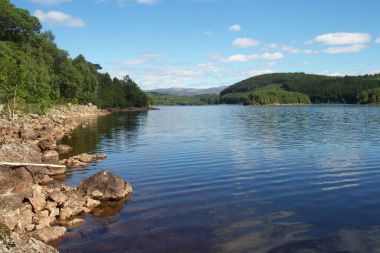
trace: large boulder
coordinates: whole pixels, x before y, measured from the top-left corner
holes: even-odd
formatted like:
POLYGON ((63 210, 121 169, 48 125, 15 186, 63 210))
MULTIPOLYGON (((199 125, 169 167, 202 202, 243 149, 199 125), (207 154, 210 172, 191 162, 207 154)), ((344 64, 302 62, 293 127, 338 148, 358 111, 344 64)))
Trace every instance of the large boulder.
POLYGON ((94 199, 103 200, 118 200, 123 198, 132 193, 132 189, 131 185, 120 177, 110 172, 105 171, 101 171, 90 177, 84 180, 80 183, 79 190, 83 192, 85 195, 89 196, 94 199))
POLYGON ((43 151, 42 157, 42 161, 46 163, 54 164, 59 163, 59 155, 57 151, 53 150, 48 150, 44 152, 43 151))
POLYGON ((5 144, 2 144, 0 148, 0 161, 12 162, 25 163, 41 163, 41 158, 40 149, 35 145, 33 145, 29 143, 9 143, 5 144))

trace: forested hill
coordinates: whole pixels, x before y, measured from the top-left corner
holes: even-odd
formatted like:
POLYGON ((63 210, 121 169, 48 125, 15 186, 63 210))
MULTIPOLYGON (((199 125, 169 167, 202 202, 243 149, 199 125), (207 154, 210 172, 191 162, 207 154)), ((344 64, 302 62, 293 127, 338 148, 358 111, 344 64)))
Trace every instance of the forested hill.
POLYGON ((47 109, 50 105, 70 102, 83 104, 92 103, 101 107, 140 107, 148 105, 148 97, 138 86, 135 82, 127 76, 121 80, 112 77, 106 73, 100 73, 101 66, 87 61, 82 54, 72 59, 66 51, 58 48, 54 41, 54 35, 49 31, 42 32, 42 27, 38 19, 30 15, 28 11, 16 7, 7 0, 0 0, 0 104, 12 107, 15 100, 18 110, 26 110, 40 113, 47 109))
POLYGON ((274 73, 272 74, 266 74, 250 78, 237 83, 225 89, 221 92, 221 102, 226 103, 234 103, 255 104, 259 101, 269 101, 261 103, 282 103, 281 98, 291 103, 299 103, 300 99, 299 95, 292 93, 304 94, 310 99, 311 103, 347 103, 352 104, 361 103, 365 104, 370 103, 380 103, 380 89, 374 89, 380 86, 380 74, 372 75, 335 77, 329 76, 300 73, 274 73), (293 102, 290 98, 297 98, 293 102), (272 88, 263 89, 268 86, 272 88), (260 94, 260 98, 256 97, 260 94))

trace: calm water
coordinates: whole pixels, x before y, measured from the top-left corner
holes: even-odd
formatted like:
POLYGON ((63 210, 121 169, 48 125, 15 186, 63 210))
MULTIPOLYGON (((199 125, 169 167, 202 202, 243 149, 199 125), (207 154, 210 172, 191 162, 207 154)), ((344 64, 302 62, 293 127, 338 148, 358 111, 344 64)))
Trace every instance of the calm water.
POLYGON ((100 164, 81 170, 73 169, 65 182, 75 185, 83 178, 93 174, 102 168, 107 168, 130 181, 134 189, 133 198, 127 203, 116 203, 96 211, 95 217, 86 215, 87 223, 71 230, 60 246, 61 252, 289 252, 380 252, 380 107, 340 106, 292 106, 276 107, 211 106, 207 107, 164 107, 157 111, 139 114, 118 114, 90 120, 90 127, 78 130, 68 143, 74 146, 74 153, 89 152, 105 152, 110 157, 100 164))

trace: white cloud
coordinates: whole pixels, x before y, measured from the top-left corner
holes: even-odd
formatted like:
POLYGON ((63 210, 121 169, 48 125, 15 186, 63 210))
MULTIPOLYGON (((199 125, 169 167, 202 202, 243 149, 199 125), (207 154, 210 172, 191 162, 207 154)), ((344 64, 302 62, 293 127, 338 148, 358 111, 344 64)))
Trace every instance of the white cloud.
POLYGON ((168 55, 163 53, 157 52, 153 52, 151 53, 146 53, 138 57, 125 60, 118 63, 116 64, 127 65, 139 65, 153 63, 157 58, 161 58, 166 56, 168 55))
POLYGON ((333 72, 326 70, 324 71, 316 72, 315 74, 321 75, 334 76, 353 76, 358 75, 358 72, 356 71, 339 72, 333 72))
POLYGON ((338 47, 331 47, 324 50, 323 51, 324 53, 331 54, 349 53, 354 53, 359 52, 365 49, 368 46, 361 44, 358 44, 354 45, 338 47))
POLYGON ((43 5, 56 5, 67 2, 71 2, 71 0, 29 0, 30 2, 43 5))
POLYGON ((69 15, 62 12, 56 11, 52 11, 44 13, 44 12, 40 10, 36 10, 34 13, 34 17, 35 16, 42 22, 46 22, 46 23, 59 25, 71 27, 84 27, 85 23, 81 18, 77 17, 73 17, 69 15))
POLYGON ((375 42, 378 44, 380 44, 380 37, 378 38, 377 38, 375 42))
POLYGON ((232 63, 241 62, 249 62, 257 60, 269 60, 271 61, 281 59, 285 56, 281 53, 280 52, 270 53, 266 53, 268 52, 261 54, 252 54, 248 55, 246 54, 238 54, 225 57, 221 55, 214 55, 213 58, 222 62, 232 63))
POLYGON ((329 34, 325 34, 316 36, 314 40, 315 42, 326 45, 343 45, 358 44, 367 43, 371 41, 371 35, 367 33, 331 33, 329 34))
POLYGON ((242 30, 241 26, 239 24, 235 24, 231 26, 228 28, 228 31, 233 32, 238 32, 242 30))
POLYGON ((240 48, 248 48, 258 46, 260 43, 261 42, 254 39, 248 38, 236 38, 232 43, 233 46, 240 48))
POLYGON ((272 43, 263 48, 263 50, 273 49, 287 52, 291 54, 296 54, 301 52, 301 50, 297 48, 291 47, 293 46, 280 45, 273 43, 272 43))
POLYGON ((304 52, 302 53, 310 55, 316 54, 319 54, 321 52, 317 50, 307 49, 302 51, 304 52))
POLYGON ((249 76, 252 77, 265 74, 273 73, 274 71, 270 69, 260 70, 252 69, 254 70, 250 70, 246 73, 248 77, 249 76))

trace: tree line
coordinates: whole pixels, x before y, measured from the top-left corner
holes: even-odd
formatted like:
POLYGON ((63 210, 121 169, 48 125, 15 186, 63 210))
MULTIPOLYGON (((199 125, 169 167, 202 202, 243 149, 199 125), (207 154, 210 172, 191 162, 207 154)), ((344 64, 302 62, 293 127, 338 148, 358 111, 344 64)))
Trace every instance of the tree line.
POLYGON ((10 112, 12 108, 40 113, 44 112, 53 104, 70 103, 78 103, 82 104, 91 103, 103 108, 112 107, 140 107, 149 105, 148 97, 128 75, 122 79, 113 78, 107 73, 101 73, 101 65, 89 62, 82 54, 72 59, 66 51, 58 48, 54 41, 55 37, 51 31, 42 31, 42 26, 38 19, 34 17, 26 10, 15 7, 9 0, 0 0, 0 104, 6 105, 10 112))
POLYGON ((148 94, 150 98, 152 105, 212 105, 219 104, 219 95, 217 94, 208 94, 190 95, 186 95, 166 94, 154 92, 149 92, 148 94))
POLYGON ((271 74, 266 74, 250 78, 237 83, 227 88, 221 92, 221 102, 228 103, 248 103, 252 103, 250 94, 256 90, 266 86, 275 84, 284 91, 301 93, 307 96, 312 103, 347 103, 351 104, 362 103, 363 99, 360 99, 361 92, 379 87, 380 87, 380 74, 370 75, 337 77, 300 73, 275 73, 271 74))

